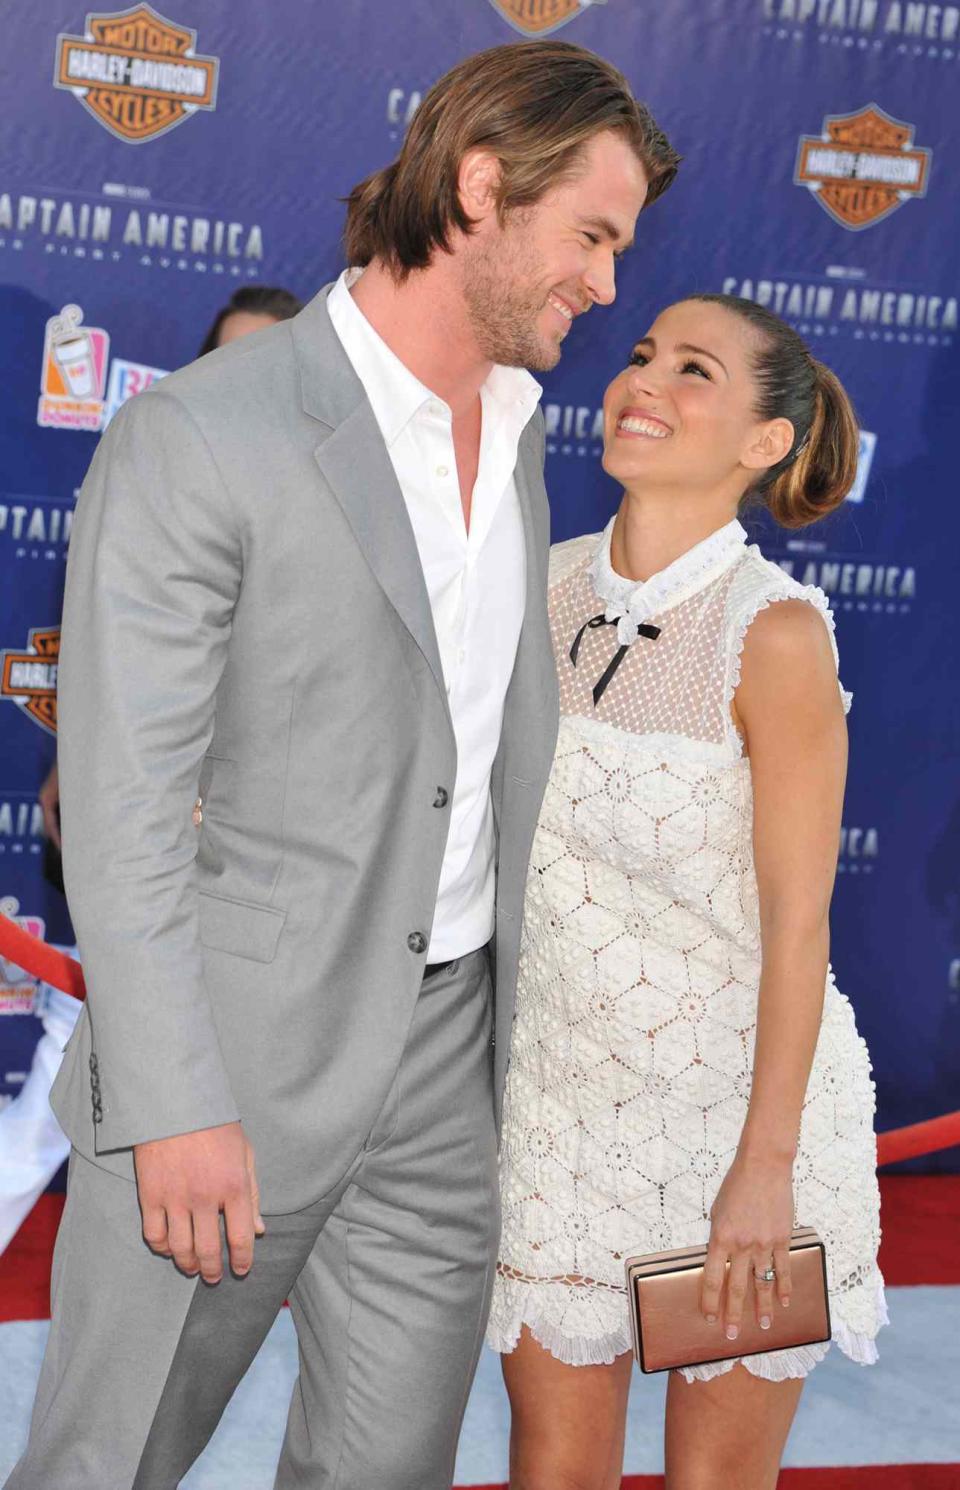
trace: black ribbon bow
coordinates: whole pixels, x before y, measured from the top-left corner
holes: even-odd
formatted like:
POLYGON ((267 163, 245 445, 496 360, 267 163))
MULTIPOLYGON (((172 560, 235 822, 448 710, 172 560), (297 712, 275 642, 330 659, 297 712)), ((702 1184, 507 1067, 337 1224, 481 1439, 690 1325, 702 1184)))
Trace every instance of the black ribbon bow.
MULTIPOLYGON (((592 690, 593 699, 596 706, 628 650, 628 645, 621 645, 592 690)), ((577 634, 568 654, 572 663, 575 668, 580 648, 586 629, 595 629, 604 625, 618 625, 619 618, 609 622, 603 613, 586 621, 577 634)), ((661 635, 661 628, 647 623, 637 624, 637 634, 655 641, 661 635)))

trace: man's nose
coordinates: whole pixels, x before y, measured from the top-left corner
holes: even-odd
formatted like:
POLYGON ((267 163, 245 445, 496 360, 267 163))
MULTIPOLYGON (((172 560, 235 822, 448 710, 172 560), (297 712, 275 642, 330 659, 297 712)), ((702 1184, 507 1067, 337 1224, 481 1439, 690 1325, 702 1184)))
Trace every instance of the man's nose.
POLYGON ((583 278, 592 300, 603 306, 612 304, 616 296, 615 273, 615 262, 611 253, 604 263, 592 264, 583 278))

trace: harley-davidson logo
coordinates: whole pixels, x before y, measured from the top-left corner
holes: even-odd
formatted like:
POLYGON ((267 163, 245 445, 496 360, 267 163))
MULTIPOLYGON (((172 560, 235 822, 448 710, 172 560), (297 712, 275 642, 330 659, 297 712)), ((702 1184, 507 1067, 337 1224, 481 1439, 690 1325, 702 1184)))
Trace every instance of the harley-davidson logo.
POLYGON ((61 34, 58 39, 54 86, 73 92, 104 127, 127 143, 142 143, 172 129, 200 109, 215 109, 219 59, 195 53, 196 31, 172 23, 143 2, 124 12, 87 15, 84 37, 61 34))
POLYGON ((560 28, 594 5, 605 4, 608 0, 490 0, 494 7, 514 28, 524 34, 542 37, 560 28))
POLYGON ((30 630, 28 637, 27 649, 23 651, 7 650, 0 652, 0 696, 13 702, 49 733, 55 734, 57 729, 57 676, 60 645, 60 627, 30 630))
POLYGON ((811 191, 824 209, 842 226, 856 232, 879 222, 908 201, 926 195, 932 157, 931 150, 914 146, 914 126, 892 118, 875 104, 871 104, 852 114, 826 117, 821 137, 801 137, 794 180, 811 191))

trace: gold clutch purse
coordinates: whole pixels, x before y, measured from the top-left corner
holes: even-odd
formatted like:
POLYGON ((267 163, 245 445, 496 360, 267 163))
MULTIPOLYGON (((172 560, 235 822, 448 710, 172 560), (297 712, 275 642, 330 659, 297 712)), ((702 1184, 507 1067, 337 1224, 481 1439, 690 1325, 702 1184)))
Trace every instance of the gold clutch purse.
POLYGON ((700 1294, 707 1247, 702 1246, 627 1258, 625 1265, 635 1357, 642 1372, 651 1373, 829 1341, 831 1333, 824 1244, 812 1228, 799 1228, 793 1232, 789 1248, 791 1268, 791 1303, 787 1311, 775 1301, 770 1329, 762 1330, 757 1319, 753 1274, 751 1268, 738 1339, 731 1341, 725 1337, 721 1315, 716 1324, 709 1324, 700 1309, 700 1294))

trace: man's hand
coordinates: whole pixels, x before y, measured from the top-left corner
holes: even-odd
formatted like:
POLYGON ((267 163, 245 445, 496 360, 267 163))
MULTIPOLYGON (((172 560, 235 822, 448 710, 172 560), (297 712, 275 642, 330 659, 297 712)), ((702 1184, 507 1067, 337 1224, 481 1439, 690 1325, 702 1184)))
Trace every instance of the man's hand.
POLYGON ((222 1273, 219 1213, 223 1211, 231 1270, 243 1277, 252 1267, 255 1235, 263 1235, 266 1229, 260 1210, 253 1151, 238 1121, 219 1126, 134 1145, 133 1150, 145 1241, 158 1255, 171 1256, 179 1269, 193 1277, 199 1272, 208 1284, 219 1283, 222 1273))

